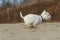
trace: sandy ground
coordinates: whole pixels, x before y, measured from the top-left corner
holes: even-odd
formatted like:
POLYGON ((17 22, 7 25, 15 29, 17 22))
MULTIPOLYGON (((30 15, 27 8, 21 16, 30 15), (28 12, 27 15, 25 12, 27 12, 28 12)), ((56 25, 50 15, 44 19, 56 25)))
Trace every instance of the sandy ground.
POLYGON ((55 23, 57 22, 53 23, 43 23, 37 26, 39 28, 34 29, 30 29, 26 27, 23 23, 11 24, 0 24, 0 40, 60 40, 60 23, 55 23))

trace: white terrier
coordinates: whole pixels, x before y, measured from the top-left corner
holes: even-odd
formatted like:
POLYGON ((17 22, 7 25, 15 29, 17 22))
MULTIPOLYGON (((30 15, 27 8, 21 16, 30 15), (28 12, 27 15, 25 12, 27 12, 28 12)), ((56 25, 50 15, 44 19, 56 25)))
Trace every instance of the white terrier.
POLYGON ((48 12, 44 10, 41 15, 31 14, 29 14, 23 17, 21 11, 20 14, 21 18, 23 19, 25 24, 35 28, 36 26, 42 22, 42 20, 49 20, 51 18, 51 14, 50 16, 48 12))

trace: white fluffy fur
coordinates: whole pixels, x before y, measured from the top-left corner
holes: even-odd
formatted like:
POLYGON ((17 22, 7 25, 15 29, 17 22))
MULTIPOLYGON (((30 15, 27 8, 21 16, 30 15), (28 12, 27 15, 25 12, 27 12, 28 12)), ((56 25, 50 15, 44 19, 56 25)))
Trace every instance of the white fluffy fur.
POLYGON ((48 20, 52 17, 51 16, 49 13, 49 11, 48 13, 45 9, 41 14, 41 15, 43 18, 43 20, 48 20))
POLYGON ((51 14, 50 16, 48 12, 44 10, 41 15, 31 14, 29 14, 23 17, 21 11, 20 14, 21 18, 23 19, 25 24, 28 25, 30 25, 36 27, 36 25, 41 23, 43 18, 43 20, 49 20, 51 18, 51 14), (42 16, 42 17, 41 18, 41 16, 42 16))

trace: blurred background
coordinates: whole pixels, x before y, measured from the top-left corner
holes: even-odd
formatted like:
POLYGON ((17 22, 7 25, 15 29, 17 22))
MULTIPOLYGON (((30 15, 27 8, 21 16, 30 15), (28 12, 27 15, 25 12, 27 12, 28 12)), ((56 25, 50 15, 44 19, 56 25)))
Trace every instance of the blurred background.
POLYGON ((22 22, 22 19, 20 17, 20 13, 19 15, 20 11, 23 13, 23 16, 28 15, 26 14, 32 13, 40 15, 43 10, 45 10, 49 12, 52 16, 51 20, 48 22, 60 22, 60 0, 0 0, 0 23, 15 23, 22 22))

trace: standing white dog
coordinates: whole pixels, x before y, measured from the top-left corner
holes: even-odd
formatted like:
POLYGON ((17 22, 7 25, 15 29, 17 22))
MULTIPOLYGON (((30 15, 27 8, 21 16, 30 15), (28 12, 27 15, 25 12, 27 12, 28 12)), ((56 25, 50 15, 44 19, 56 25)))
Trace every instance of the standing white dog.
POLYGON ((44 10, 41 15, 31 14, 29 14, 23 17, 21 11, 20 14, 21 18, 23 19, 25 24, 35 28, 36 26, 42 22, 42 20, 49 20, 51 18, 51 14, 50 16, 48 12, 44 10))

